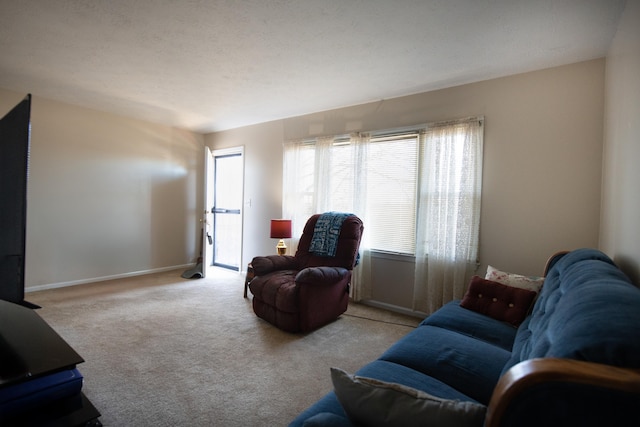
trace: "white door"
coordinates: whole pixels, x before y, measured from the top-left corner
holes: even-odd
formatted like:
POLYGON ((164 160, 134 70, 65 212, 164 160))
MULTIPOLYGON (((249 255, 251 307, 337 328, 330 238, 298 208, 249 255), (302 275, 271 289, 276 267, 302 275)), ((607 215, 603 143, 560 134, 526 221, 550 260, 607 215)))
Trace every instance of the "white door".
POLYGON ((243 216, 242 211, 243 203, 244 163, 242 146, 233 149, 217 150, 213 152, 214 175, 213 182, 213 202, 211 209, 213 216, 213 265, 234 270, 240 271, 242 247, 242 230, 243 216))

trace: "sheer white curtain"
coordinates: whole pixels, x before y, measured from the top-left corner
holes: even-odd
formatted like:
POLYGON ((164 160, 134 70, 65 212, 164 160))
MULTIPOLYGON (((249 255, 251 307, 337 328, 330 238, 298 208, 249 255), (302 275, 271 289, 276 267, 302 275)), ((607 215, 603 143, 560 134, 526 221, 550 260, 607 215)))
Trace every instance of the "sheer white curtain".
POLYGON ((305 141, 292 141, 284 144, 283 149, 283 218, 292 219, 292 237, 288 250, 288 254, 295 254, 300 236, 305 223, 309 216, 309 212, 312 211, 314 186, 313 182, 314 176, 313 166, 315 146, 305 141))
POLYGON ((352 134, 350 140, 350 145, 354 159, 353 163, 356 167, 354 168, 353 191, 353 205, 352 212, 359 216, 363 222, 364 230, 360 246, 360 257, 359 264, 354 268, 352 276, 351 293, 351 297, 355 302, 372 298, 371 273, 371 253, 367 229, 369 208, 367 210, 368 198, 368 169, 367 165, 368 161, 368 150, 370 138, 370 134, 352 134))
POLYGON ((414 286, 413 309, 430 314, 447 302, 463 296, 470 278, 477 266, 481 194, 483 139, 483 118, 476 117, 459 121, 435 124, 428 127, 421 137, 421 173, 419 182, 418 220, 417 229, 415 282, 414 286))
POLYGON ((361 245, 359 265, 354 269, 351 291, 354 301, 370 297, 371 293, 370 280, 370 253, 368 249, 366 234, 366 214, 367 176, 366 171, 368 134, 355 134, 348 137, 325 137, 308 140, 289 141, 284 144, 283 171, 283 217, 292 219, 294 238, 290 247, 290 253, 296 253, 298 239, 307 220, 312 214, 330 211, 337 211, 354 213, 361 218, 365 226, 365 231, 361 245))

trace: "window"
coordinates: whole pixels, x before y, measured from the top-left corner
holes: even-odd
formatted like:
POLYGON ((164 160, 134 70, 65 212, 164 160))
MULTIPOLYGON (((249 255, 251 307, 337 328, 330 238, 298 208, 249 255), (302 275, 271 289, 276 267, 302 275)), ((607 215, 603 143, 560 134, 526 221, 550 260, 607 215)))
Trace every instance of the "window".
MULTIPOLYGON (((285 164, 290 168, 285 168, 284 181, 290 184, 284 195, 285 205, 294 206, 299 215, 290 215, 298 226, 303 226, 307 217, 314 213, 328 211, 352 212, 367 220, 366 231, 370 248, 380 251, 413 255, 415 248, 415 234, 417 182, 418 134, 413 132, 407 134, 366 137, 366 147, 353 143, 353 138, 341 137, 318 141, 285 145, 285 164)), ((301 229, 294 234, 301 234, 301 229)))
POLYGON ((367 199, 366 208, 368 213, 367 220, 368 227, 371 231, 369 238, 369 245, 371 249, 388 252, 407 254, 413 254, 415 250, 416 222, 416 216, 417 206, 416 201, 418 172, 418 133, 401 135, 371 138, 368 153, 368 160, 366 164, 367 199))
MULTIPOLYGON (((416 239, 420 197, 420 183, 425 181, 424 175, 437 170, 432 160, 429 167, 434 170, 426 171, 428 161, 420 160, 427 144, 438 144, 438 137, 429 138, 428 126, 409 130, 338 136, 286 143, 284 151, 284 198, 284 215, 293 219, 297 229, 295 234, 299 235, 306 220, 311 214, 329 211, 353 212, 365 221, 365 238, 368 249, 385 252, 412 255, 416 255, 416 239)), ((459 188, 448 188, 448 194, 459 192, 459 188)), ((461 162, 457 175, 468 165, 461 162)), ((460 132, 453 126, 452 133, 460 132)))

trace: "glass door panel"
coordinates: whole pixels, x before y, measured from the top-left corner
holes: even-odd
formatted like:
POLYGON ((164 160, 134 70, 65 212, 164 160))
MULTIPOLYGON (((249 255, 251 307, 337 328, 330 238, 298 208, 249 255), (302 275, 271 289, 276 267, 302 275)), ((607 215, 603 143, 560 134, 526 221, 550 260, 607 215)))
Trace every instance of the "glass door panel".
POLYGON ((213 215, 214 248, 213 265, 238 270, 240 266, 242 231, 242 217, 241 212, 243 197, 243 161, 241 153, 214 156, 214 205, 212 209, 213 215))

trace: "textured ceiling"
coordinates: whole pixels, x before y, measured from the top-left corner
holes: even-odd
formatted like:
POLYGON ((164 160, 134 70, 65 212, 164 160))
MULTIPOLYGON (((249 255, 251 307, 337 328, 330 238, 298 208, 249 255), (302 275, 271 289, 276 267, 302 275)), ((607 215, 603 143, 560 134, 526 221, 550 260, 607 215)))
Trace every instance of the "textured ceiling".
POLYGON ((613 38, 625 0, 155 0, 0 0, 0 87, 78 105, 203 132, 209 132, 421 92, 604 56, 613 38))

